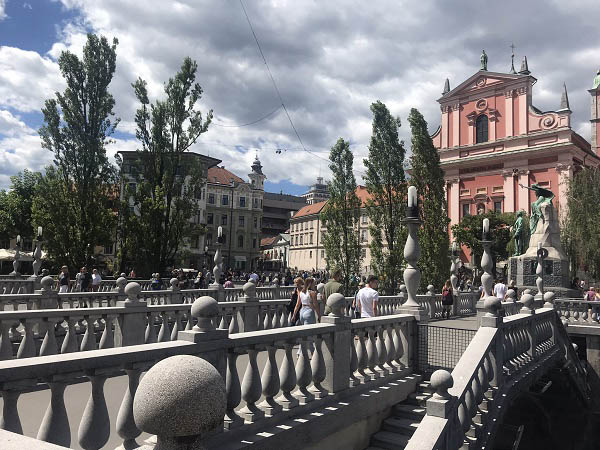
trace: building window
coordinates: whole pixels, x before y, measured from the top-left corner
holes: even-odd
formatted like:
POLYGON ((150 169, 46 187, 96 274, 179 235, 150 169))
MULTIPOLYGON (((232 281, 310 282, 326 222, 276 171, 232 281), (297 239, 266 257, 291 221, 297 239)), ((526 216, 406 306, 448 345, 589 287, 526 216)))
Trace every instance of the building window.
POLYGON ((225 214, 221 216, 221 225, 222 225, 226 226, 228 221, 228 216, 225 214))
POLYGON ((470 215, 470 204, 468 203, 463 203, 462 206, 462 216, 465 217, 470 215))
POLYGON ((303 235, 300 235, 300 245, 303 245, 303 235))
POLYGON ((366 215, 362 215, 361 218, 361 222, 362 224, 366 224, 368 223, 368 219, 366 215))
POLYGON ((503 191, 503 186, 495 186, 492 188, 492 192, 495 193, 502 193, 503 191))
POLYGON ((470 189, 461 189, 460 192, 460 196, 469 196, 470 194, 470 189))
POLYGON ((312 258, 312 251, 309 251, 309 258, 313 259, 312 258))
POLYGON ((298 234, 297 236, 296 234, 295 241, 295 245, 298 246, 299 240, 298 234))
POLYGON ((259 218, 255 217, 253 219, 253 224, 255 229, 257 228, 258 224, 258 219, 259 218))
POLYGON ((476 143, 488 142, 488 119, 486 115, 482 113, 476 120, 476 143))
POLYGON ((550 187, 550 181, 541 181, 537 183, 540 187, 543 187, 549 189, 550 187))
POLYGON ((256 238, 253 238, 253 242, 252 246, 254 250, 256 248, 257 240, 256 238))
POLYGON ((207 225, 212 225, 213 223, 214 218, 213 213, 208 213, 207 216, 207 225))
POLYGON ((360 238, 361 242, 366 242, 368 239, 367 230, 361 230, 361 233, 360 238))
POLYGON ((215 204, 215 197, 214 193, 209 193, 208 196, 208 203, 211 204, 215 204))
POLYGON ((246 206, 246 197, 239 197, 239 207, 241 208, 245 208, 246 206))
POLYGON ((222 195, 222 203, 220 203, 224 206, 227 206, 229 203, 229 199, 228 195, 222 195))
POLYGON ((108 255, 112 255, 114 251, 114 243, 111 243, 104 245, 103 252, 103 254, 108 255))
POLYGON ((362 258, 366 258, 366 250, 367 249, 363 248, 361 250, 361 256, 362 258))
POLYGON ((245 225, 245 216, 241 215, 240 217, 239 215, 239 225, 240 227, 244 227, 245 225))
POLYGON ((310 233, 310 244, 313 244, 313 233, 310 233))
POLYGON ((238 237, 238 248, 243 248, 244 246, 244 237, 245 236, 241 235, 239 236, 238 237))
POLYGON ((502 201, 494 201, 494 211, 498 213, 502 213, 502 201))
POLYGON ((257 208, 258 206, 258 202, 257 198, 253 198, 253 208, 257 208))
POLYGON ((206 244, 208 247, 212 246, 212 233, 207 233, 205 238, 206 244))
POLYGON ((477 188, 477 194, 487 194, 487 187, 480 187, 482 188, 477 188))

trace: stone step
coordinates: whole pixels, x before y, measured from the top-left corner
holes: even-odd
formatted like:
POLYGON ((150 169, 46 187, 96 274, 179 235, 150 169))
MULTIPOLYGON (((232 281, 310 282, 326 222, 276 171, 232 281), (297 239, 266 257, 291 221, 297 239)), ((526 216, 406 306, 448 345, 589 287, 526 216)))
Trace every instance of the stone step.
POLYGON ((404 402, 411 405, 420 406, 426 406, 426 402, 431 396, 431 395, 419 393, 411 393, 404 402))
POLYGON ((380 447, 379 447, 370 446, 363 450, 385 450, 380 447))
POLYGON ((383 421, 382 429, 385 431, 389 431, 411 436, 420 424, 420 420, 416 420, 404 418, 391 417, 383 421))
POLYGON ((425 392, 433 394, 435 391, 431 386, 429 381, 425 381, 418 384, 417 390, 421 392, 425 392))
POLYGON ((379 431, 372 436, 371 441, 371 445, 382 448, 387 450, 391 450, 404 449, 406 446, 410 438, 410 436, 390 432, 386 431, 379 431))
POLYGON ((424 417, 426 413, 426 409, 420 406, 409 405, 404 403, 400 403, 402 404, 395 405, 393 411, 393 415, 399 418, 401 417, 410 419, 414 419, 420 421, 424 417))

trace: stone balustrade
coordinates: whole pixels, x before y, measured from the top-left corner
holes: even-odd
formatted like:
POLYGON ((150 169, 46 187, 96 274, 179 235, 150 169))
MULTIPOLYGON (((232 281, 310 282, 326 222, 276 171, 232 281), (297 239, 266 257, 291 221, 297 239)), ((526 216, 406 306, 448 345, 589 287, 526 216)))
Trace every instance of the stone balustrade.
MULTIPOLYGON (((335 411, 341 407, 340 399, 360 394, 411 374, 415 348, 416 322, 414 316, 402 314, 354 320, 344 315, 344 296, 335 293, 327 301, 333 312, 320 324, 230 334, 228 329, 215 328, 214 323, 219 322, 219 304, 211 297, 200 297, 190 308, 196 325, 187 330, 178 331, 175 341, 148 344, 0 361, 0 388, 4 401, 0 423, 4 430, 19 434, 23 433, 18 408, 19 396, 34 390, 49 389, 51 394, 46 413, 37 433, 37 439, 68 448, 72 441, 64 397, 65 387, 71 383, 89 382, 90 396, 80 421, 77 438, 79 445, 86 450, 102 448, 110 437, 110 416, 116 414, 116 428, 125 448, 136 448, 135 439, 144 431, 156 433, 159 446, 175 445, 178 436, 189 436, 191 427, 206 441, 206 448, 219 448, 233 439, 242 439, 246 430, 253 433, 276 421, 328 406, 335 411), (127 374, 129 382, 118 412, 108 410, 103 387, 107 378, 127 374), (181 407, 181 414, 163 405, 167 403, 181 407), (237 365, 238 358, 245 358, 246 365, 237 365), (152 368, 140 383, 140 374, 152 368), (187 357, 186 354, 201 357, 204 361, 187 357), (216 383, 215 374, 219 374, 223 381, 216 383)), ((179 311, 188 304, 146 306, 165 322, 163 313, 168 309, 179 311)), ((395 390, 403 386, 410 392, 416 387, 417 378, 412 377, 409 383, 386 385, 395 390)), ((136 289, 129 288, 128 297, 134 297, 136 289)), ((233 311, 238 306, 228 303, 225 307, 233 311)), ((252 288, 245 287, 245 294, 252 294, 252 288)), ((122 308, 138 309, 140 305, 122 308)), ((190 436, 185 445, 193 441, 190 436)))
POLYGON ((555 308, 561 318, 565 319, 569 323, 584 325, 598 325, 600 318, 600 302, 569 298, 561 298, 554 301, 555 308))
POLYGON ((485 307, 488 312, 481 318, 481 326, 451 374, 443 370, 436 371, 431 378, 431 385, 437 392, 427 402, 427 414, 417 429, 406 448, 410 450, 429 448, 433 449, 469 447, 474 445, 483 449, 492 440, 509 391, 513 389, 525 389, 529 386, 560 358, 567 360, 571 363, 573 374, 577 377, 580 394, 588 401, 590 392, 585 376, 585 372, 574 350, 564 327, 552 306, 553 295, 545 297, 546 303, 544 308, 534 310, 534 297, 525 293, 518 305, 522 307, 518 313, 503 318, 500 313, 505 305, 493 296, 485 297, 485 307))

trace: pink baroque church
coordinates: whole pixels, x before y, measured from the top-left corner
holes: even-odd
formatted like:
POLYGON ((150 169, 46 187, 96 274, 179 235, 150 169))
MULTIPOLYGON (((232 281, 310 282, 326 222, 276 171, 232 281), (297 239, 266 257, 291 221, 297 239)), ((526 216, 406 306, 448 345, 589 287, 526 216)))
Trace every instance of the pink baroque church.
MULTIPOLYGON (((529 215, 535 193, 519 185, 530 186, 535 183, 552 191, 555 195, 554 203, 561 215, 565 214, 567 185, 565 181, 584 166, 598 166, 600 162, 600 127, 595 127, 600 118, 600 86, 590 90, 592 97, 592 145, 584 138, 571 129, 571 112, 565 85, 558 110, 552 111, 541 111, 532 104, 532 89, 537 80, 530 73, 525 56, 518 74, 512 66, 509 74, 487 71, 487 56, 483 53, 481 69, 451 91, 447 78, 442 96, 438 100, 441 107, 441 125, 432 137, 434 144, 439 150, 441 164, 445 174, 446 188, 450 225, 458 223, 464 216, 482 213, 493 209, 499 212, 515 212, 523 209, 529 215)), ((471 257, 467 248, 463 248, 462 261, 470 262, 471 257)))

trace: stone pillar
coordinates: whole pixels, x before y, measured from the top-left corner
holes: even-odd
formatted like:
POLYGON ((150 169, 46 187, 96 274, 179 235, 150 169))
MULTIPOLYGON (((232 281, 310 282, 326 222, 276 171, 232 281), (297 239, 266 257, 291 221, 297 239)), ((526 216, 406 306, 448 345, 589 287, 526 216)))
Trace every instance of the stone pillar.
POLYGON ((42 262, 41 261, 42 253, 41 246, 42 242, 41 235, 41 227, 38 227, 38 234, 37 238, 35 242, 35 250, 33 253, 34 260, 33 265, 33 274, 28 278, 34 282, 34 290, 40 289, 41 287, 40 283, 42 276, 39 274, 40 272, 42 262))
MULTIPOLYGON (((196 299, 191 307, 191 315, 197 319, 197 324, 190 330, 180 331, 176 339, 195 343, 227 339, 229 332, 225 329, 216 329, 214 326, 214 321, 218 315, 219 311, 218 303, 212 297, 204 296, 196 299)), ((226 355, 226 347, 218 347, 214 350, 198 354, 213 365, 225 381, 227 360, 226 355)))
MULTIPOLYGON (((430 376, 430 385, 436 391, 426 402, 427 415, 441 418, 450 419, 453 412, 454 398, 447 390, 453 387, 453 377, 447 370, 437 370, 430 376)), ((447 432, 451 432, 450 428, 447 432)))
POLYGON ((548 249, 542 248, 542 244, 540 241, 538 244, 537 256, 536 279, 536 283, 538 291, 535 296, 536 306, 541 307, 544 296, 544 284, 543 279, 544 261, 548 254, 548 249))
POLYGON ((484 219, 483 227, 483 231, 481 243, 484 249, 481 261, 481 266, 484 272, 481 276, 481 283, 483 287, 484 297, 479 300, 476 305, 477 311, 477 318, 481 326, 481 317, 486 311, 484 303, 486 298, 492 296, 493 290, 494 277, 491 272, 493 268, 493 263, 490 251, 492 242, 489 238, 489 219, 484 219))
POLYGON ((245 303, 244 307, 241 310, 239 320, 239 324, 240 332, 258 331, 259 309, 259 301, 256 295, 256 285, 250 281, 244 284, 243 288, 244 295, 238 300, 245 303))
POLYGON ((42 296, 41 299, 36 301, 36 309, 55 309, 63 307, 60 302, 59 296, 57 291, 53 291, 52 288, 54 281, 51 276, 46 276, 40 279, 40 289, 34 291, 34 293, 42 296))
POLYGON ((125 288, 124 292, 127 297, 126 301, 118 301, 116 306, 127 308, 128 311, 119 316, 116 325, 114 340, 115 340, 115 347, 145 344, 145 332, 147 320, 147 304, 145 300, 139 300, 138 297, 141 291, 141 287, 139 283, 135 282, 128 282, 125 288))
POLYGON ((451 258, 450 279, 452 287, 454 299, 454 302, 452 306, 452 315, 456 316, 459 312, 460 293, 458 287, 458 271, 460 267, 460 260, 458 257, 458 244, 455 240, 452 244, 451 258))
MULTIPOLYGON (((501 307, 501 300, 494 296, 488 296, 484 298, 483 309, 486 311, 480 319, 480 326, 483 327, 502 328, 503 320, 499 313, 501 307)), ((492 349, 492 359, 491 363, 494 369, 494 377, 490 384, 497 387, 502 385, 504 354, 503 338, 500 333, 496 336, 495 343, 492 349)))
POLYGON ((321 323, 335 324, 335 330, 333 335, 328 335, 324 341, 325 344, 323 350, 326 372, 325 380, 320 384, 327 390, 332 393, 336 393, 348 389, 350 377, 350 348, 353 343, 353 338, 351 330, 351 317, 344 315, 345 311, 346 301, 344 295, 337 293, 333 293, 327 300, 327 305, 332 312, 328 315, 322 317, 321 323))
POLYGON ((222 228, 223 227, 219 226, 217 239, 216 248, 214 259, 214 266, 213 271, 214 281, 209 285, 209 289, 213 290, 213 298, 215 298, 217 302, 225 302, 225 294, 224 289, 220 281, 221 275, 223 271, 222 266, 222 257, 221 253, 222 239, 222 228))
POLYGON ((170 302, 172 304, 179 304, 183 303, 183 300, 182 295, 180 291, 179 280, 175 277, 170 279, 170 287, 167 289, 171 291, 170 302))

